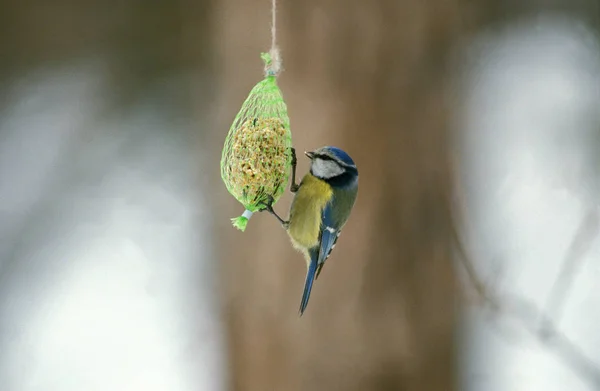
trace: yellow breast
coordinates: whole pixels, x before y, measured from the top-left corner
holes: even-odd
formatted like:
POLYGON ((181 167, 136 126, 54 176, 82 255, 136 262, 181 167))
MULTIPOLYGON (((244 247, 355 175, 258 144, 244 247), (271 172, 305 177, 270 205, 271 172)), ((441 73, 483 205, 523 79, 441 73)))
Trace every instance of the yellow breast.
POLYGON ((303 179, 300 187, 293 200, 290 213, 288 232, 294 246, 299 250, 303 251, 307 255, 306 250, 315 246, 318 244, 322 210, 330 200, 333 194, 331 187, 325 182, 308 173, 303 179))

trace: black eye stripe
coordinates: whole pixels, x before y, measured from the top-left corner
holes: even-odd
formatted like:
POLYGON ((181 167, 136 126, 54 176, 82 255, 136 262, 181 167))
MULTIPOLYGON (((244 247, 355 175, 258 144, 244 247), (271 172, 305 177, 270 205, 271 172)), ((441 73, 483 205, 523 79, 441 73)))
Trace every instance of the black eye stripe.
POLYGON ((327 155, 316 155, 315 158, 320 158, 318 159, 329 161, 333 161, 337 162, 336 159, 333 158, 327 155))
POLYGON ((328 155, 315 155, 314 159, 315 158, 317 158, 326 161, 332 161, 339 165, 340 166, 351 169, 355 169, 355 167, 354 165, 350 165, 340 161, 328 155))

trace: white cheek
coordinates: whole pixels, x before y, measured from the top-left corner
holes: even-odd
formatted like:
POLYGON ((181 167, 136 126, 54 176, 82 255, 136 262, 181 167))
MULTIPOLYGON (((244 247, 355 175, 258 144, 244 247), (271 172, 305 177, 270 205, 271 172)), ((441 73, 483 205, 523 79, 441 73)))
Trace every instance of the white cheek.
POLYGON ((332 161, 327 160, 315 159, 312 164, 312 169, 314 174, 319 177, 326 178, 331 178, 341 174, 344 172, 343 168, 339 166, 339 165, 332 161))

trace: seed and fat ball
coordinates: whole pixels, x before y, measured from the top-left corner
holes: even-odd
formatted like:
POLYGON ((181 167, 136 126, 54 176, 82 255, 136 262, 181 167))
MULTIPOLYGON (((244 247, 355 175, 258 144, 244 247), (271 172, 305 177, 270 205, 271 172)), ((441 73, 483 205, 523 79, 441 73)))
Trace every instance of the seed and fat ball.
POLYGON ((290 155, 286 143, 286 129, 283 121, 275 116, 266 118, 248 118, 232 136, 232 152, 225 172, 236 197, 245 197, 249 195, 266 196, 278 193, 286 177, 290 155))

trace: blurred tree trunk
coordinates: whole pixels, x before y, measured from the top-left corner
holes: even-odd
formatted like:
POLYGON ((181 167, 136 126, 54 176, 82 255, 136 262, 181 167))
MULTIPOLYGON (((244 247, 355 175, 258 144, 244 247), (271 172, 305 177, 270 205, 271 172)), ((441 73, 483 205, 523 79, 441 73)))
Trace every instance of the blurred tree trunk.
MULTIPOLYGON (((227 218, 241 214, 243 208, 227 195, 221 184, 218 201, 224 313, 228 329, 232 389, 248 391, 283 390, 450 390, 456 388, 457 354, 454 341, 457 304, 452 261, 452 226, 449 203, 453 185, 449 146, 448 59, 475 10, 455 0, 413 1, 311 1, 280 1, 279 32, 285 72, 279 78, 289 110, 295 147, 299 152, 333 144, 350 152, 360 170, 360 189, 356 208, 314 289, 307 312, 299 319, 297 312, 305 276, 305 263, 300 254, 293 251, 285 234, 273 218, 265 214, 254 215, 245 234, 232 229, 227 218)), ((221 139, 247 93, 263 74, 258 52, 269 50, 269 1, 222 0, 216 7, 221 11, 216 33, 222 51, 220 61, 222 92, 218 113, 221 139)), ((288 195, 274 208, 285 216, 292 196, 288 195)), ((309 163, 300 153, 299 174, 305 173, 309 163)))

